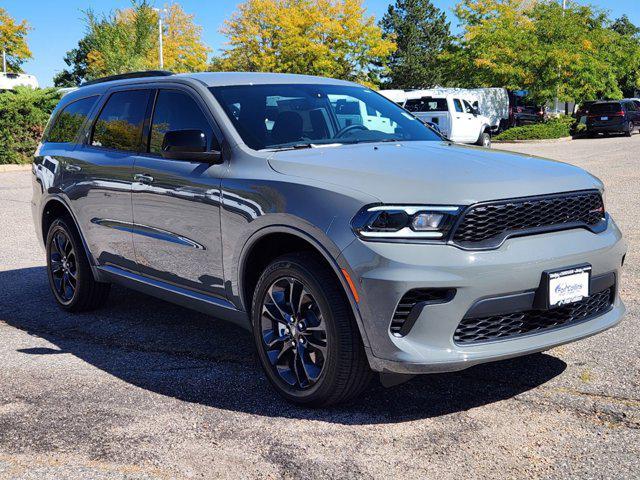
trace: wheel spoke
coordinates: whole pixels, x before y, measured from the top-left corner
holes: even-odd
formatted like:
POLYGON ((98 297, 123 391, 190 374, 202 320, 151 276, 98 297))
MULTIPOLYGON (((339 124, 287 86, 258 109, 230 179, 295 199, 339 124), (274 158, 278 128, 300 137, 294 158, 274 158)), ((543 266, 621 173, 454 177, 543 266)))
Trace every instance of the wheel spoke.
POLYGON ((307 321, 305 330, 308 332, 325 332, 324 321, 322 315, 318 316, 312 309, 309 309, 306 315, 306 319, 307 321))
POLYGON ((302 297, 302 293, 304 290, 303 284, 293 279, 290 279, 289 288, 289 303, 291 310, 293 314, 300 314, 300 305, 302 297))
POLYGON ((51 258, 51 271, 54 275, 58 273, 62 270, 62 261, 51 258))
POLYGON ((269 289, 269 296, 273 305, 276 307, 280 315, 280 316, 283 320, 287 318, 288 315, 282 307, 277 300, 275 295, 274 294, 273 289, 274 285, 269 289))

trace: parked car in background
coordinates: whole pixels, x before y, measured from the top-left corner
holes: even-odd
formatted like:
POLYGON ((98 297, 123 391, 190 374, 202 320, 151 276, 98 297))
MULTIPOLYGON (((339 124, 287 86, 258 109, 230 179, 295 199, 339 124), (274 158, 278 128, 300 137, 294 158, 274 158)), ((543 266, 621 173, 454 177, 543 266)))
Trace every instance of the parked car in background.
MULTIPOLYGON (((36 234, 45 249, 48 281, 54 300, 67 312, 87 311, 106 304, 112 282, 237 323, 251 332, 259 362, 271 384, 285 399, 302 405, 326 406, 354 398, 365 389, 374 371, 390 384, 420 373, 458 371, 477 364, 539 352, 602 332, 620 323, 625 309, 619 295, 622 263, 627 250, 621 232, 605 209, 602 181, 575 166, 528 156, 457 145, 444 140, 407 111, 368 88, 346 81, 300 75, 253 73, 199 73, 172 75, 165 72, 142 72, 93 81, 64 96, 53 113, 32 164, 32 210, 36 234), (367 123, 363 114, 386 121, 367 123)), ((465 113, 463 99, 428 99, 434 112, 454 104, 453 117, 465 113)))
POLYGON ((425 96, 418 98, 411 98, 406 101, 404 107, 419 119, 437 125, 441 133, 446 137, 455 142, 474 144, 489 148, 491 144, 491 128, 488 118, 480 115, 477 109, 472 106, 471 99, 466 99, 458 95, 440 95, 436 96, 425 96))
POLYGON ((4 73, 0 72, 0 90, 11 90, 18 86, 23 86, 30 87, 35 89, 39 87, 39 85, 36 77, 32 75, 20 73, 4 73))
POLYGON ((545 107, 546 106, 537 104, 531 100, 526 90, 522 90, 518 91, 509 91, 509 127, 517 126, 535 123, 539 123, 544 122, 547 118, 545 107))
POLYGON ((631 136, 636 129, 640 126, 640 108, 633 100, 622 100, 620 101, 605 101, 597 102, 591 105, 587 119, 587 134, 593 136, 598 134, 621 133, 627 136, 631 136))
POLYGON ((508 126, 509 116, 509 95, 507 90, 503 88, 478 88, 472 89, 437 87, 427 89, 389 90, 380 90, 379 93, 385 96, 399 105, 406 108, 407 102, 412 101, 419 100, 424 97, 439 97, 449 95, 466 99, 479 114, 486 118, 492 134, 497 133, 508 126))

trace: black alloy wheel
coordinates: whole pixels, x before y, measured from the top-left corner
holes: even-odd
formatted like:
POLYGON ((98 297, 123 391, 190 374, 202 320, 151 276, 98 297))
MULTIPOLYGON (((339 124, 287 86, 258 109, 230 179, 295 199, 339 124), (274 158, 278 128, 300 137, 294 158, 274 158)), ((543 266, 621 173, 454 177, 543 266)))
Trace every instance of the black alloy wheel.
POLYGON ((289 401, 306 406, 323 407, 352 400, 368 386, 372 375, 352 309, 340 282, 328 265, 311 252, 302 252, 285 255, 274 260, 267 266, 258 280, 253 296, 251 319, 254 339, 260 363, 268 379, 279 394, 289 401))
POLYGON ((48 251, 49 268, 53 286, 53 291, 60 303, 64 305, 69 305, 73 300, 76 293, 78 281, 78 272, 77 255, 72 243, 66 231, 59 227, 53 234, 48 251))
POLYGON ((50 287, 59 306, 66 310, 75 312, 95 309, 103 305, 107 300, 111 284, 98 282, 94 278, 90 264, 81 239, 71 218, 65 216, 52 221, 47 233, 45 246, 47 259, 47 271, 50 287))
POLYGON ((289 385, 298 389, 306 389, 314 385, 320 377, 327 359, 327 334, 322 312, 313 296, 298 279, 291 277, 282 277, 273 282, 267 291, 262 303, 261 328, 263 343, 272 366, 281 379, 289 385))

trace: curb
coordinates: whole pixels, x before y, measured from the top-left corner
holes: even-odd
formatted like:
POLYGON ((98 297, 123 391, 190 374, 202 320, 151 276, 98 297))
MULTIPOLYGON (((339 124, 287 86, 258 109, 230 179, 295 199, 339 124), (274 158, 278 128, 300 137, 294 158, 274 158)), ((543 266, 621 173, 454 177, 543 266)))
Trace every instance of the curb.
POLYGON ((507 144, 513 143, 514 144, 518 144, 523 143, 521 144, 534 143, 556 143, 568 141, 572 140, 575 137, 570 136, 564 137, 553 139, 544 139, 522 140, 492 140, 492 143, 507 144))
POLYGON ((0 165, 0 173, 8 172, 25 171, 31 170, 31 164, 7 164, 5 165, 0 165))

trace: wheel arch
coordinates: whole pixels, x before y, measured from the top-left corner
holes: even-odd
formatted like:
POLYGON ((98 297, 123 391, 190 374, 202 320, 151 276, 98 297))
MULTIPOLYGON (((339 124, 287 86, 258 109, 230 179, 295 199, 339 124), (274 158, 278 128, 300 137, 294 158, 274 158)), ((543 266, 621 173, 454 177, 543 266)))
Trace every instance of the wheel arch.
POLYGON ((238 271, 238 293, 242 307, 251 317, 251 307, 254 289, 258 279, 270 261, 284 254, 296 251, 308 251, 315 254, 331 269, 339 283, 349 303, 360 332, 365 347, 369 346, 357 301, 337 259, 340 254, 339 250, 333 254, 315 238, 305 232, 294 227, 281 225, 266 227, 254 233, 245 244, 241 254, 238 271))
POLYGON ((48 199, 44 204, 40 216, 42 243, 46 245, 46 240, 49 228, 51 224, 56 219, 66 215, 72 220, 73 224, 77 231, 82 242, 83 247, 91 265, 92 271, 96 263, 89 249, 83 233, 79 227, 77 219, 69 205, 62 198, 55 196, 48 199))

